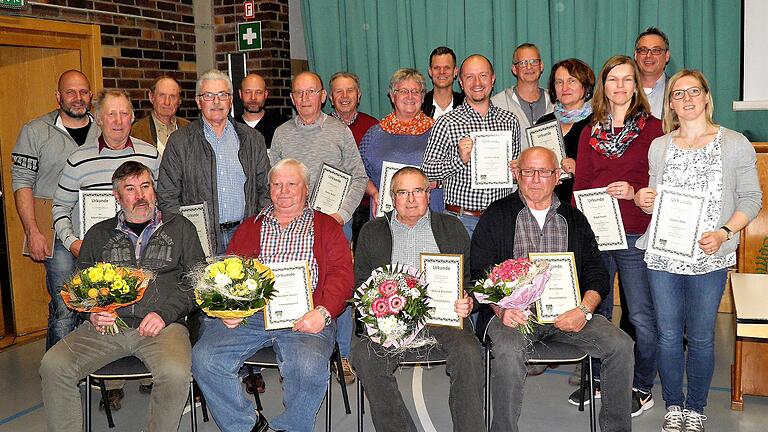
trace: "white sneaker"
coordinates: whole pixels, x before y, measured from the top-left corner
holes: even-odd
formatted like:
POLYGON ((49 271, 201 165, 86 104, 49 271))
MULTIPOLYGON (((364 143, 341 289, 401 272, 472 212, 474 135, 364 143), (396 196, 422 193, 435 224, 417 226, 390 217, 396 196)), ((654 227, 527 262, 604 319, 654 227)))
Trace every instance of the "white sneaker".
POLYGON ((705 430, 703 425, 703 421, 707 420, 706 416, 697 412, 688 410, 687 409, 683 411, 685 415, 685 428, 686 432, 704 432, 705 430))
POLYGON ((684 425, 686 418, 686 411, 683 411, 680 406, 673 405, 673 406, 668 407, 668 410, 664 417, 664 422, 661 429, 661 432, 686 432, 685 425, 684 425))

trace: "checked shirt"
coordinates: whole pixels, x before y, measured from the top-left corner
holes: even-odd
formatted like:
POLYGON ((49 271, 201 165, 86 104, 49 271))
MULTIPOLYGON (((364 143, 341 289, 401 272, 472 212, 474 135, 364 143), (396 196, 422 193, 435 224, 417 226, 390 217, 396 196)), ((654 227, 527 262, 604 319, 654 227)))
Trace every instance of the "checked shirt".
POLYGON ((445 203, 471 210, 483 210, 493 202, 512 193, 515 189, 471 189, 471 167, 459 158, 458 143, 463 137, 469 137, 471 132, 488 131, 513 131, 513 154, 516 159, 522 150, 520 144, 520 127, 515 115, 491 104, 487 116, 483 117, 465 101, 461 105, 439 118, 433 128, 426 148, 422 167, 431 181, 442 181, 445 192, 445 203))

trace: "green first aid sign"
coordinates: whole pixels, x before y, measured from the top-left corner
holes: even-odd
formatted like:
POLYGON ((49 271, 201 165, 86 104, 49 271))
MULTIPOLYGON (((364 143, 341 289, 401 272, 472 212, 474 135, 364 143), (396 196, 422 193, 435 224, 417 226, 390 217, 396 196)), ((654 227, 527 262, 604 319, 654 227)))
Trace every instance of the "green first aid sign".
POLYGON ((24 7, 25 5, 25 0, 0 0, 0 8, 5 8, 20 9, 24 7))
POLYGON ((243 51, 258 50, 262 48, 261 21, 253 21, 255 22, 238 23, 238 31, 239 51, 243 51))

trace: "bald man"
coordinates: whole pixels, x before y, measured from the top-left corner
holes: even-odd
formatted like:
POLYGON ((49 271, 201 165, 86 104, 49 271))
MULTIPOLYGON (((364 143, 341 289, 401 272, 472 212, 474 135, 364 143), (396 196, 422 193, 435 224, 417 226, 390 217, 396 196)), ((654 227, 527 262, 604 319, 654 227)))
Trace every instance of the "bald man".
POLYGON ((51 347, 73 329, 75 324, 75 314, 65 306, 59 294, 65 280, 74 270, 75 258, 58 238, 52 245, 43 232, 51 227, 39 226, 35 214, 35 207, 40 208, 47 199, 49 207, 68 156, 86 142, 94 141, 102 132, 89 112, 92 96, 90 82, 84 74, 76 70, 68 70, 60 76, 55 94, 59 108, 27 123, 21 130, 12 153, 13 164, 11 172, 15 203, 25 232, 27 249, 32 260, 45 263, 47 288, 50 295, 48 329, 46 349, 51 347))
POLYGON ((269 95, 264 78, 258 74, 252 73, 246 76, 241 82, 239 91, 239 95, 243 105, 243 113, 235 117, 236 121, 247 125, 257 130, 264 136, 267 149, 271 149, 271 144, 274 133, 278 126, 290 119, 277 110, 273 109, 266 109, 266 102, 269 95))

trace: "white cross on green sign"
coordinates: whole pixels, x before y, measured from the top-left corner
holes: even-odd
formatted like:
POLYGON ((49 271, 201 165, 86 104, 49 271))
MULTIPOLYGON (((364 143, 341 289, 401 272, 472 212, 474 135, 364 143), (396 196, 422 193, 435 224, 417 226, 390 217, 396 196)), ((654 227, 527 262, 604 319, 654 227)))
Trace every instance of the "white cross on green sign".
POLYGON ((261 21, 253 21, 255 22, 238 23, 238 31, 239 51, 257 50, 262 48, 261 21))

